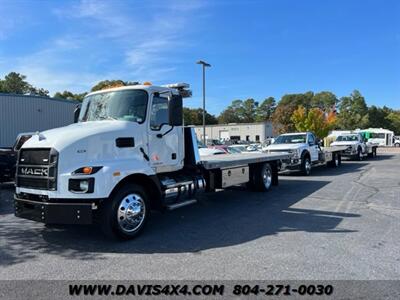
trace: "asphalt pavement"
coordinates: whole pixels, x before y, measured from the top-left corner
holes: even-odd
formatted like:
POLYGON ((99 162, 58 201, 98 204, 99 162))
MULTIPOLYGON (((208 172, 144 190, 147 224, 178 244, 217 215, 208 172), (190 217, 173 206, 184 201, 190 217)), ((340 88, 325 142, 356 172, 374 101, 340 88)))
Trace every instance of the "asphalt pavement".
POLYGON ((280 185, 267 193, 250 192, 240 187, 205 196, 197 204, 167 213, 154 213, 144 233, 135 240, 124 242, 108 241, 94 226, 69 226, 50 229, 39 223, 16 218, 13 214, 12 186, 2 186, 0 190, 0 279, 207 279, 329 279, 400 279, 400 154, 385 153, 376 158, 363 161, 345 161, 339 169, 314 168, 309 178, 294 174, 280 176, 280 185))

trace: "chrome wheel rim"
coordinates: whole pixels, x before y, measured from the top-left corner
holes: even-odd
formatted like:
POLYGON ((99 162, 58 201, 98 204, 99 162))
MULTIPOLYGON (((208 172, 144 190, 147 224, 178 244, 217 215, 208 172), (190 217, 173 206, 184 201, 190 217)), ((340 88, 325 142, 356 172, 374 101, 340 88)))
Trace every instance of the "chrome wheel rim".
POLYGON ((121 229, 125 232, 130 233, 136 231, 142 224, 145 218, 146 209, 144 199, 138 194, 134 193, 128 195, 123 198, 119 205, 118 210, 117 217, 118 223, 121 229))
POLYGON ((263 175, 263 180, 265 188, 268 189, 270 188, 272 181, 272 174, 270 169, 269 168, 265 168, 263 175))
POLYGON ((337 156, 335 159, 335 165, 336 167, 339 166, 339 160, 337 156))
POLYGON ((362 160, 362 154, 360 150, 359 155, 359 160, 362 160))
POLYGON ((310 173, 311 169, 311 164, 309 160, 307 158, 305 162, 305 167, 307 174, 310 173))

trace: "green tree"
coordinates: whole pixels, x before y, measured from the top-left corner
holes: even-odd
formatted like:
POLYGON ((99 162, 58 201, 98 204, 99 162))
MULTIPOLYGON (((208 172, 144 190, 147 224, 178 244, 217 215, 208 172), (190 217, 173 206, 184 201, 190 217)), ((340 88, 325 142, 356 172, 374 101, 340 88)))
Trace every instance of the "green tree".
POLYGON ((0 81, 1 82, 0 86, 1 92, 7 93, 20 94, 25 94, 30 93, 31 89, 31 85, 25 80, 26 76, 19 73, 13 72, 8 73, 4 78, 5 79, 0 81))
POLYGON ((343 97, 340 99, 338 119, 338 126, 342 129, 353 130, 357 128, 363 128, 368 127, 369 122, 368 117, 368 108, 364 98, 358 90, 354 90, 350 96, 343 97))
POLYGON ((273 124, 274 128, 275 131, 280 134, 282 133, 291 132, 295 131, 295 127, 293 122, 291 119, 293 113, 296 109, 296 106, 293 104, 283 104, 279 103, 279 104, 272 115, 271 119, 273 124))
POLYGON ((50 92, 42 88, 37 88, 33 86, 26 81, 26 76, 16 72, 11 72, 5 76, 3 80, 0 80, 0 92, 6 93, 17 94, 27 94, 43 96, 48 97, 50 92))
POLYGON ((104 80, 99 82, 91 88, 91 90, 92 92, 108 88, 110 88, 122 86, 135 85, 139 84, 138 82, 124 81, 119 79, 117 80, 104 80))
POLYGON ((218 118, 218 123, 250 123, 255 121, 256 111, 258 104, 254 99, 250 98, 244 101, 240 100, 235 100, 222 112, 218 118))
MULTIPOLYGON (((203 109, 200 108, 194 109, 184 107, 183 110, 184 123, 187 125, 202 125, 203 123, 203 109)), ((206 110, 205 119, 207 125, 217 124, 218 122, 217 118, 215 117, 216 116, 209 114, 206 110)))
POLYGON ((56 92, 53 97, 55 98, 66 99, 71 100, 82 101, 83 99, 87 94, 88 93, 75 94, 69 91, 65 91, 61 92, 56 92))
POLYGON ((311 100, 311 107, 316 107, 326 112, 332 111, 332 110, 338 102, 336 95, 331 92, 327 91, 324 91, 314 94, 311 100))
POLYGON ((385 128, 389 129, 391 126, 391 122, 388 118, 389 115, 393 110, 385 106, 382 108, 372 105, 372 106, 368 108, 368 120, 369 122, 368 127, 377 128, 385 128))
POLYGON ((400 135, 400 110, 396 111, 394 111, 390 112, 386 118, 390 123, 390 125, 388 128, 393 131, 396 135, 400 135))
POLYGON ((306 131, 310 131, 314 133, 317 137, 321 139, 327 136, 329 131, 334 128, 336 120, 336 116, 334 112, 326 113, 321 109, 317 107, 312 108, 307 111, 303 106, 299 106, 293 113, 291 119, 297 131, 302 132, 306 131))
POLYGON ((259 105, 258 106, 255 113, 255 121, 258 122, 268 121, 271 120, 272 115, 274 112, 276 108, 276 102, 274 98, 275 97, 268 97, 259 105))
POLYGON ((287 94, 283 95, 279 103, 279 105, 287 106, 288 105, 296 107, 296 108, 301 105, 307 109, 313 107, 313 103, 314 93, 311 91, 309 91, 305 93, 293 94, 287 94))

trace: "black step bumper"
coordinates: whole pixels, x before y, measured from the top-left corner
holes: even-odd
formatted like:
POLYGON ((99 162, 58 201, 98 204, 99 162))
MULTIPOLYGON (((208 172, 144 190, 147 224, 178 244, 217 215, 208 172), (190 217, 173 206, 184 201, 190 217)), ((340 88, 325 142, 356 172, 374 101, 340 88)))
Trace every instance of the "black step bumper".
POLYGON ((92 224, 93 219, 92 214, 92 202, 78 202, 63 202, 59 201, 55 202, 43 202, 20 198, 16 195, 14 195, 15 216, 18 217, 48 224, 92 224))

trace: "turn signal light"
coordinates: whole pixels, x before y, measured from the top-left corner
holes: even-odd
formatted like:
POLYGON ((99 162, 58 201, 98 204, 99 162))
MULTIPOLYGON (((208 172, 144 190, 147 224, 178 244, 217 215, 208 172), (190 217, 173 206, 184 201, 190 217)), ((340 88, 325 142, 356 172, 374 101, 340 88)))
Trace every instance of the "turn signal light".
POLYGON ((72 171, 72 175, 88 175, 97 173, 101 168, 102 170, 102 166, 96 166, 94 167, 83 167, 78 169, 73 172, 72 171))
POLYGON ((91 174, 92 172, 92 167, 85 167, 82 169, 82 173, 85 174, 91 174))

